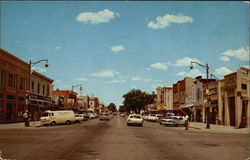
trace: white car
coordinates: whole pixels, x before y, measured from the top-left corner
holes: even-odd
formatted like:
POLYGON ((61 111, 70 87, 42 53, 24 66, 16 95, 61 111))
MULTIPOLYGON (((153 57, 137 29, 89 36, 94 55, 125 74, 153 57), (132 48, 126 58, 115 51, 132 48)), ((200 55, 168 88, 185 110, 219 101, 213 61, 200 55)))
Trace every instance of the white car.
POLYGON ((84 118, 83 114, 75 114, 75 118, 77 123, 79 123, 84 120, 84 118))
POLYGON ((147 120, 150 121, 156 122, 158 118, 156 115, 148 115, 147 120))
POLYGON ((138 125, 143 126, 143 119, 141 115, 137 114, 130 114, 127 119, 127 124, 128 126, 133 125, 138 125))
POLYGON ((175 126, 184 125, 185 123, 185 119, 181 116, 172 116, 165 118, 161 119, 161 120, 160 124, 165 125, 171 125, 175 126))

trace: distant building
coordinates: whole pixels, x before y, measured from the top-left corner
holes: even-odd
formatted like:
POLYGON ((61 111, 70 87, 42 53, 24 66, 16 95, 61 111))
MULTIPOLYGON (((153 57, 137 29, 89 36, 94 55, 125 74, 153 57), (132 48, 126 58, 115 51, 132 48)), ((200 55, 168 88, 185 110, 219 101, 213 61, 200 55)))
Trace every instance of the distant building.
POLYGON ((173 109, 176 110, 181 110, 187 114, 191 114, 190 107, 194 105, 193 102, 193 91, 192 84, 196 80, 190 77, 185 77, 184 79, 177 82, 178 83, 173 84, 173 109))
POLYGON ((56 99, 61 97, 62 99, 62 96, 64 100, 63 104, 60 104, 62 105, 58 107, 61 109, 69 109, 76 110, 80 109, 77 107, 79 106, 77 102, 77 93, 71 90, 61 90, 57 89, 53 91, 53 100, 56 101, 56 99))
POLYGON ((173 88, 171 87, 158 87, 156 88, 157 94, 156 100, 157 110, 173 110, 173 88))
POLYGON ((97 97, 89 97, 89 109, 90 109, 94 111, 99 111, 99 101, 97 97))
POLYGON ((81 110, 84 110, 89 109, 89 96, 78 96, 77 99, 77 103, 78 103, 81 110))
POLYGON ((24 121, 23 116, 23 114, 27 108, 25 94, 28 89, 29 84, 29 64, 16 57, 10 53, 2 49, 0 49, 0 123, 4 123, 19 122, 24 121))

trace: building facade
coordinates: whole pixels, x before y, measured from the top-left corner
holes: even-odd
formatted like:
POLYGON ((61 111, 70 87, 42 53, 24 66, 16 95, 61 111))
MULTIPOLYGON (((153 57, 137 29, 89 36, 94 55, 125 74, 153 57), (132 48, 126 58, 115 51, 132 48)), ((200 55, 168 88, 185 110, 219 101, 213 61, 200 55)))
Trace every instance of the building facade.
POLYGON ((55 102, 58 98, 65 100, 63 101, 65 102, 60 103, 59 109, 67 109, 76 110, 80 109, 78 108, 79 106, 77 102, 77 93, 71 90, 61 90, 57 89, 53 91, 53 98, 55 102))
POLYGON ((90 95, 89 100, 89 109, 95 111, 99 111, 99 101, 97 97, 91 97, 90 95))
POLYGON ((157 94, 156 101, 157 109, 160 110, 173 110, 173 88, 171 87, 158 87, 156 88, 157 94))
POLYGON ((52 100, 53 84, 53 80, 35 71, 32 71, 30 79, 30 99, 29 112, 31 112, 32 118, 36 119, 39 118, 41 112, 51 108, 52 100))
POLYGON ((28 83, 29 73, 29 64, 25 62, 4 50, 0 48, 0 123, 8 123, 19 122, 24 121, 23 116, 22 116, 25 111, 27 108, 25 94, 28 89, 29 81, 28 83))

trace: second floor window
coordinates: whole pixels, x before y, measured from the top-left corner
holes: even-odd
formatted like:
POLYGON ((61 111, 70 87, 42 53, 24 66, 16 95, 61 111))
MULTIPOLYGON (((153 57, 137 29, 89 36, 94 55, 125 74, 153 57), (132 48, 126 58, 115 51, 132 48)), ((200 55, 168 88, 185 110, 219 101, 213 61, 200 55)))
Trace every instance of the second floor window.
POLYGON ((34 81, 32 81, 31 84, 31 89, 33 93, 34 91, 34 81))
POLYGON ((26 79, 22 77, 21 76, 19 83, 19 89, 24 90, 26 89, 26 79))
POLYGON ((37 88, 37 92, 39 95, 40 91, 40 84, 38 82, 37 88))
POLYGON ((13 74, 9 73, 8 80, 8 87, 15 88, 16 88, 16 78, 17 76, 13 74))

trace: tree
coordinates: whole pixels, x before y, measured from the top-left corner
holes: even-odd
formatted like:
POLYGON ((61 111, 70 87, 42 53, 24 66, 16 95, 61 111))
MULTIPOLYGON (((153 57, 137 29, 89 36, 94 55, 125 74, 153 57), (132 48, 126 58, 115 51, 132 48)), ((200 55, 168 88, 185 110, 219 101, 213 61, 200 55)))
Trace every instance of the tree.
POLYGON ((124 105, 120 105, 119 108, 119 112, 125 112, 125 106, 124 105))
POLYGON ((123 95, 124 101, 125 110, 128 112, 132 110, 133 111, 137 113, 139 113, 142 109, 144 110, 146 105, 154 103, 155 96, 156 96, 153 91, 152 94, 147 93, 142 91, 138 89, 133 89, 127 93, 123 95))
POLYGON ((115 112, 117 112, 117 109, 115 104, 114 103, 110 103, 107 107, 110 111, 115 112))

